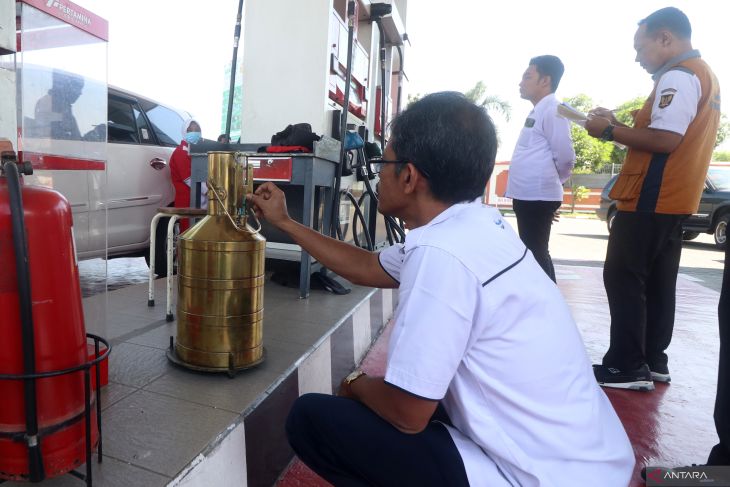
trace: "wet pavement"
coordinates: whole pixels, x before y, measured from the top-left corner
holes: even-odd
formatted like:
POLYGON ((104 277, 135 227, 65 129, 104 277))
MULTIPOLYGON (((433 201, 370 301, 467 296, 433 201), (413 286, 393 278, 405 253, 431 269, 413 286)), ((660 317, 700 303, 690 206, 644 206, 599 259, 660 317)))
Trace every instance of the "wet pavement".
POLYGON ((118 289, 131 285, 147 282, 149 269, 143 256, 135 258, 119 258, 107 260, 101 259, 92 259, 79 262, 80 282, 83 297, 89 297, 104 291, 105 282, 107 282, 109 292, 118 289))

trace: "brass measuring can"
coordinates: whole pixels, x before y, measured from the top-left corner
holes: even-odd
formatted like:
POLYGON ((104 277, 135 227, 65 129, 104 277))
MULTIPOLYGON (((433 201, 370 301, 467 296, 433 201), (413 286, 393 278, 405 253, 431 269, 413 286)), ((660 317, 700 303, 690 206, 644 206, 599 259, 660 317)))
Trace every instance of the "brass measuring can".
POLYGON ((233 373, 260 364, 264 360, 263 335, 265 240, 260 234, 260 223, 256 230, 247 223, 251 209, 247 207, 246 194, 253 191, 253 167, 249 166, 241 153, 229 152, 208 152, 208 214, 198 223, 180 236, 178 244, 178 277, 177 340, 167 353, 170 360, 188 368, 201 371, 233 373))

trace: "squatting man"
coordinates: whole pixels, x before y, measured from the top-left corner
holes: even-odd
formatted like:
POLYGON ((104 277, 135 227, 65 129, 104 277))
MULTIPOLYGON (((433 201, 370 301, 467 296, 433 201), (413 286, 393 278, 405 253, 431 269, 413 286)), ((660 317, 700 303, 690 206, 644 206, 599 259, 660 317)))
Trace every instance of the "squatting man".
POLYGON ((397 116, 382 158, 371 162, 380 171, 378 211, 405 221, 410 229, 404 242, 376 254, 327 237, 289 218, 283 192, 271 183, 264 183, 249 197, 256 213, 287 234, 325 266, 354 283, 367 286, 400 289, 384 378, 354 372, 341 385, 338 396, 306 393, 295 402, 285 425, 289 442, 301 460, 334 485, 533 486, 583 486, 588 478, 592 486, 627 486, 634 464, 633 450, 614 410, 595 380, 580 335, 561 294, 498 211, 479 202, 494 165, 497 145, 495 127, 485 111, 457 93, 445 92, 428 95, 397 116))

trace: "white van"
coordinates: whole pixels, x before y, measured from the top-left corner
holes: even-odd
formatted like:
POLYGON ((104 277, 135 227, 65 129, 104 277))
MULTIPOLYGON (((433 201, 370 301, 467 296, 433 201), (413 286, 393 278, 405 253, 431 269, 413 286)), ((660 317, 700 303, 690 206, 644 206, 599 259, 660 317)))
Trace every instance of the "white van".
MULTIPOLYGON (((107 230, 108 242, 107 253, 109 257, 143 254, 148 259, 150 239, 149 225, 159 206, 172 206, 175 192, 171 181, 169 164, 172 153, 181 140, 183 120, 191 116, 186 112, 178 111, 141 96, 109 86, 108 108, 107 183, 108 219, 107 230)), ((167 225, 164 219, 158 226, 155 269, 162 273, 166 269, 165 238, 167 225)))
MULTIPOLYGON (((33 130, 39 131, 38 115, 23 122, 30 141, 35 142, 35 152, 43 154, 81 152, 89 155, 89 160, 59 157, 55 162, 52 156, 36 155, 34 175, 27 178, 27 182, 50 187, 63 193, 71 204, 74 223, 74 234, 79 259, 102 257, 141 256, 148 258, 150 241, 149 225, 159 206, 171 206, 175 198, 169 167, 170 157, 181 139, 184 120, 189 114, 163 105, 147 98, 115 87, 109 87, 106 124, 95 126, 96 131, 89 131, 79 140, 53 140, 53 148, 47 153, 42 144, 43 138, 32 140, 33 130), (92 160, 95 153, 106 153, 106 163, 92 160), (106 151, 101 150, 105 126, 107 133, 106 151), (106 235, 102 230, 106 225, 106 235)), ((162 274, 166 268, 165 245, 166 221, 161 221, 158 228, 156 269, 162 274)))

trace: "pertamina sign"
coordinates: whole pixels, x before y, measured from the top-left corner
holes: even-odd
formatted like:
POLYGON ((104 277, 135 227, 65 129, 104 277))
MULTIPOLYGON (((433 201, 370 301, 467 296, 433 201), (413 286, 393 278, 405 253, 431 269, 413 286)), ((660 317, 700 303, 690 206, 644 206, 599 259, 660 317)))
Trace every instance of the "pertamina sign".
POLYGON ((108 22, 104 19, 81 7, 67 0, 20 0, 21 2, 34 7, 46 13, 95 36, 103 40, 108 40, 108 22))

